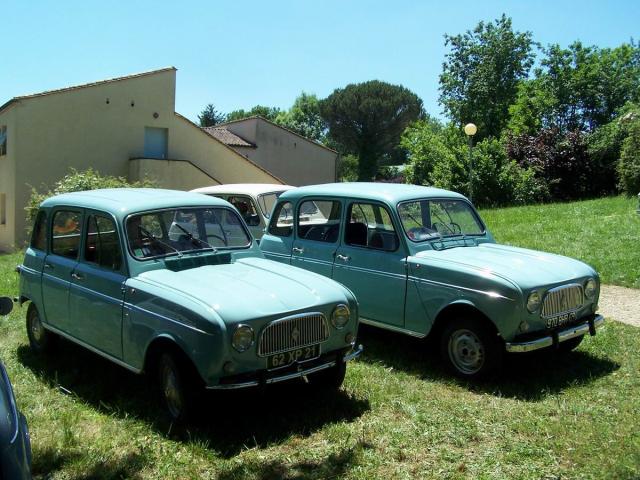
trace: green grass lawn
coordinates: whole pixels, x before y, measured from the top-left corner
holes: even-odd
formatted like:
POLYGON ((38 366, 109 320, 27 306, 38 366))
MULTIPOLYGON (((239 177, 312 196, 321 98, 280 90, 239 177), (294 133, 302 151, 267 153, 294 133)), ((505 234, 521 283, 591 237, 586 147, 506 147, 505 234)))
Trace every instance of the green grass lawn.
MULTIPOLYGON (((70 479, 175 478, 263 479, 342 478, 352 479, 399 478, 640 478, 640 329, 610 321, 596 337, 586 339, 577 351, 565 356, 537 355, 510 358, 502 379, 478 386, 456 381, 444 371, 423 341, 363 327, 359 339, 366 346, 363 357, 349 366, 344 388, 337 394, 319 393, 299 383, 269 389, 209 396, 200 421, 187 430, 175 430, 165 422, 149 382, 64 341, 53 355, 35 356, 28 347, 24 325, 25 308, 18 308, 0 323, 0 355, 14 383, 18 403, 30 423, 35 478, 70 479)), ((599 268, 606 282, 638 287, 638 249, 632 250, 640 224, 628 200, 617 197, 593 202, 485 211, 482 216, 500 241, 577 256, 599 268)), ((18 277, 12 270, 22 255, 0 255, 0 295, 16 295, 18 277)))
POLYGON ((557 253, 579 259, 591 265, 600 273, 603 283, 640 288, 640 217, 636 212, 637 199, 620 196, 587 201, 486 210, 481 212, 483 219, 498 242, 557 253))

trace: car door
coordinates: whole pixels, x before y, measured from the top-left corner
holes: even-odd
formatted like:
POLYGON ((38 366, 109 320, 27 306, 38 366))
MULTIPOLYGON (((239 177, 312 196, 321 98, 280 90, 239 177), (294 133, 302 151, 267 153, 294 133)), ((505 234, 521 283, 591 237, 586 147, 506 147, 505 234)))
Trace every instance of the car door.
POLYGON ((276 205, 272 214, 266 234, 262 237, 260 245, 261 250, 267 259, 289 264, 291 263, 292 247, 294 239, 293 233, 294 225, 293 206, 290 201, 280 201, 276 205))
POLYGON ((298 204, 297 211, 296 234, 292 249, 291 264, 326 276, 331 278, 332 274, 334 259, 338 246, 342 208, 342 201, 337 199, 302 199, 298 204))
POLYGON ((399 327, 404 327, 404 313, 407 279, 405 247, 401 243, 388 209, 382 204, 360 201, 352 201, 347 207, 344 232, 341 236, 341 243, 336 253, 333 271, 333 279, 345 285, 353 291, 359 302, 360 318, 399 327))
POLYGON ((47 323, 65 332, 69 332, 72 325, 69 314, 69 294, 71 282, 71 276, 77 264, 80 250, 83 210, 69 207, 59 207, 52 212, 50 227, 49 250, 44 260, 42 278, 42 296, 44 313, 47 323))
POLYGON ((86 211, 83 233, 82 252, 78 262, 71 275, 72 279, 70 290, 70 310, 71 324, 69 333, 83 342, 116 358, 122 358, 122 317, 123 313, 124 283, 127 277, 122 251, 122 243, 115 221, 109 214, 93 211, 86 211))

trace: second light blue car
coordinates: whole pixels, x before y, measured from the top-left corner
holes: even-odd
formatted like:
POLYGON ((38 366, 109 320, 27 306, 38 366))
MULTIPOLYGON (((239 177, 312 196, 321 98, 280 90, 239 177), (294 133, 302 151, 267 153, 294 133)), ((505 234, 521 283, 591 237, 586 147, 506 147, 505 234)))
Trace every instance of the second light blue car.
POLYGON ((303 187, 283 192, 274 208, 267 232, 260 245, 267 258, 317 272, 340 282, 354 292, 360 303, 360 322, 418 337, 435 336, 439 341, 443 357, 455 373, 464 377, 473 378, 485 375, 499 366, 504 352, 525 352, 551 347, 571 351, 588 334, 594 335, 604 318, 596 314, 600 287, 598 274, 586 264, 563 256, 497 244, 472 204, 462 195, 446 190, 408 185, 369 183, 342 183, 303 187))

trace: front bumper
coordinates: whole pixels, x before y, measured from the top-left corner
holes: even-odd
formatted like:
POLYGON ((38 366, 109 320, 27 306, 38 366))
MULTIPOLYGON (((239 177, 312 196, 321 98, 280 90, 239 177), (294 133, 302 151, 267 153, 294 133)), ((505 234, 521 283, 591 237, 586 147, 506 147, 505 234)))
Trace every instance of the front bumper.
POLYGON ((596 329, 600 328, 604 323, 604 318, 600 315, 592 315, 587 321, 552 333, 551 335, 547 335, 533 340, 522 342, 506 342, 505 347, 507 352, 518 353, 523 353, 553 346, 573 338, 588 334, 592 335, 596 335, 596 329))
POLYGON ((340 362, 347 362, 358 357, 363 352, 363 345, 358 345, 345 354, 339 354, 331 353, 320 357, 316 359, 301 363, 297 363, 276 371, 264 371, 246 375, 241 375, 222 378, 219 384, 205 387, 208 390, 231 390, 258 386, 286 381, 306 376, 335 366, 340 362))

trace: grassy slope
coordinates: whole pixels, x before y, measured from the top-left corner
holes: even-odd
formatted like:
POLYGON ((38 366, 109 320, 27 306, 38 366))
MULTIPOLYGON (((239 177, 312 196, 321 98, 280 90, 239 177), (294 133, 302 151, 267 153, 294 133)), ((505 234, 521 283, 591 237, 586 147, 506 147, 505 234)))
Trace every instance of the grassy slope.
POLYGON ((622 197, 609 198, 578 202, 487 210, 481 212, 484 220, 498 242, 557 253, 580 259, 593 266, 600 274, 604 283, 636 288, 640 288, 640 217, 635 212, 637 200, 622 197))
MULTIPOLYGON (((512 360, 502 381, 477 387, 456 382, 435 363, 422 342, 406 337, 363 328, 361 339, 367 348, 363 359, 350 365, 344 390, 336 395, 315 393, 298 385, 210 398, 210 412, 197 427, 187 432, 174 432, 163 420, 146 381, 65 342, 55 354, 45 358, 34 356, 27 347, 24 320, 25 309, 17 309, 0 324, 0 354, 13 381, 19 404, 30 422, 36 478, 196 478, 247 479, 290 478, 603 478, 637 478, 640 474, 640 382, 640 329, 612 323, 597 337, 586 340, 577 352, 563 358, 537 356, 512 360)), ((0 295, 15 295, 17 275, 11 272, 20 255, 0 255, 0 295)))

